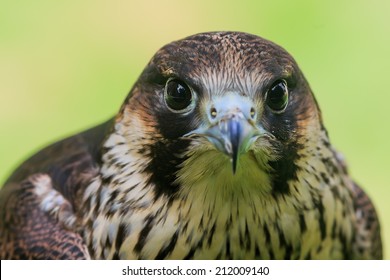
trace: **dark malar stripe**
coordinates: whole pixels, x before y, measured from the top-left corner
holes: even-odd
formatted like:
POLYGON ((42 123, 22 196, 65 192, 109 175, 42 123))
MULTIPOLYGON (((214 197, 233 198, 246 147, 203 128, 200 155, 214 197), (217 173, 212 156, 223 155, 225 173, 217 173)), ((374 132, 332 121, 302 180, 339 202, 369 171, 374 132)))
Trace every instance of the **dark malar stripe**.
POLYGON ((275 197, 279 195, 290 195, 290 188, 288 182, 292 180, 297 180, 298 166, 294 163, 298 156, 295 149, 290 151, 287 147, 282 153, 284 155, 281 159, 274 161, 270 161, 269 164, 272 169, 272 192, 275 197))
POLYGON ((156 200, 163 195, 169 196, 167 197, 172 198, 179 188, 178 184, 176 182, 176 175, 185 159, 182 155, 183 155, 189 144, 189 140, 180 140, 167 143, 157 142, 150 146, 149 145, 151 161, 148 166, 146 166, 145 170, 150 176, 148 184, 151 184, 155 186, 155 200, 156 200))

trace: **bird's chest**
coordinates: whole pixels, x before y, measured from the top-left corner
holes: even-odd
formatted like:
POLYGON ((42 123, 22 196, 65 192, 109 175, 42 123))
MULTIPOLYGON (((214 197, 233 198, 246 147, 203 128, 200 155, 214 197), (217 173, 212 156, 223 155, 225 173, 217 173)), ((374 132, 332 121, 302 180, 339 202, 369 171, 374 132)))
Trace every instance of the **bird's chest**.
POLYGON ((350 213, 349 204, 345 207, 343 200, 337 199, 329 189, 316 195, 303 193, 279 196, 265 195, 260 192, 254 192, 249 188, 245 189, 245 184, 240 184, 234 192, 227 191, 225 186, 214 187, 212 192, 208 186, 198 186, 199 193, 187 193, 176 199, 169 199, 163 196, 155 199, 151 192, 153 187, 143 189, 143 193, 128 193, 122 197, 122 201, 110 199, 110 188, 104 191, 108 198, 101 197, 104 203, 84 232, 92 255, 97 258, 146 259, 270 259, 341 258, 345 257, 345 244, 351 237, 350 217, 344 213, 350 213))

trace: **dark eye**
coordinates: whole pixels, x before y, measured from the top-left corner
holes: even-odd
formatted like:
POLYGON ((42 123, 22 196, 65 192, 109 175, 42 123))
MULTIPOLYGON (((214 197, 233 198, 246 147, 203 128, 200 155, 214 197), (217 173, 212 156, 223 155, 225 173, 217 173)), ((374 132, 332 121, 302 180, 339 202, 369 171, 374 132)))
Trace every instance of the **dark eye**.
POLYGON ((271 86, 267 93, 266 98, 266 102, 269 108, 274 111, 279 112, 283 111, 286 107, 288 103, 288 89, 286 81, 282 80, 278 80, 271 86))
POLYGON ((185 109, 191 109, 191 105, 193 104, 193 94, 191 90, 188 85, 178 79, 173 78, 168 80, 165 88, 165 92, 164 96, 167 106, 172 110, 176 112, 182 112, 187 110, 185 109))

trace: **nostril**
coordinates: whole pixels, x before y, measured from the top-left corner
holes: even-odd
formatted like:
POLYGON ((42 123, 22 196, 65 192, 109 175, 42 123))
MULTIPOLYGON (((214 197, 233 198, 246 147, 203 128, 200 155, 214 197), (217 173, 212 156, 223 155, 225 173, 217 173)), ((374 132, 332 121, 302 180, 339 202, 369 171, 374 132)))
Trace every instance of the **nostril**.
POLYGON ((215 107, 212 107, 210 110, 210 114, 213 119, 216 118, 217 115, 217 111, 215 107))
POLYGON ((250 115, 253 119, 255 116, 255 112, 256 114, 255 109, 254 107, 251 107, 250 111, 250 115))

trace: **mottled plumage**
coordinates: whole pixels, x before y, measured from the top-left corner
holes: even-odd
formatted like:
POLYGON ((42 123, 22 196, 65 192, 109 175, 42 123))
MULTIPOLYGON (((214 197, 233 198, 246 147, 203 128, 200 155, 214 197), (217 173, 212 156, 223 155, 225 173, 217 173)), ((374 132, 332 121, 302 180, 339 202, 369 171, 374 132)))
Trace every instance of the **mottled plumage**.
POLYGON ((62 259, 75 258, 122 259, 382 259, 382 250, 379 223, 373 205, 368 197, 351 179, 340 156, 332 147, 322 121, 320 111, 307 82, 292 57, 280 47, 257 36, 235 32, 215 32, 195 35, 167 45, 157 52, 134 85, 118 114, 108 122, 50 146, 28 160, 11 175, 0 192, 0 258, 21 258, 62 259))

